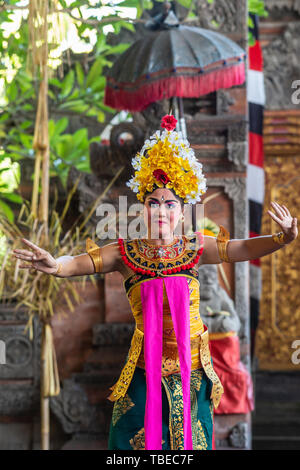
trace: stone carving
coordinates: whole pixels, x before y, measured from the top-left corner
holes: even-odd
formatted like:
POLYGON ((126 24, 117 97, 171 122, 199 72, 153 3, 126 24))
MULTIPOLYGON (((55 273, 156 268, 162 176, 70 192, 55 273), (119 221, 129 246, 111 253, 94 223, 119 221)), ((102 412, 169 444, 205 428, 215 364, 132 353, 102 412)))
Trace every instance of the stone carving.
POLYGON ((102 323, 94 326, 93 331, 93 345, 97 358, 96 363, 86 363, 83 371, 72 375, 71 379, 65 379, 59 396, 51 398, 51 409, 58 418, 65 432, 81 435, 96 435, 102 439, 107 436, 111 419, 112 408, 113 404, 106 399, 110 393, 110 388, 116 381, 120 373, 120 369, 123 365, 129 348, 135 325, 122 323, 102 323), (91 396, 89 390, 93 390, 91 396), (98 356, 96 350, 100 353, 98 356))
POLYGON ((100 346, 125 346, 130 344, 130 341, 134 331, 135 326, 134 323, 130 324, 122 323, 105 323, 94 326, 93 331, 93 344, 100 346))
POLYGON ((198 271, 198 278, 200 282, 200 314, 210 333, 219 332, 226 332, 233 331, 238 332, 240 327, 240 321, 232 300, 224 289, 219 285, 217 267, 216 265, 202 265, 198 271))
POLYGON ((265 6, 267 10, 271 10, 276 9, 281 10, 286 9, 284 10, 295 11, 299 13, 300 13, 300 0, 265 0, 265 6))
POLYGON ((238 142, 247 141, 248 137, 248 126, 246 120, 241 122, 231 124, 228 128, 228 141, 231 142, 238 142))
POLYGON ((39 404, 39 399, 40 393, 38 388, 34 386, 22 383, 19 384, 13 383, 11 384, 1 384, 0 391, 0 415, 11 415, 13 416, 26 413, 32 413, 32 411, 38 408, 39 404))
MULTIPOLYGON (((299 309, 300 304, 298 283, 300 256, 300 245, 297 241, 287 247, 270 256, 262 257, 261 264, 263 281, 260 306, 259 323, 256 333, 255 345, 256 355, 258 359, 259 368, 263 370, 279 370, 294 371, 299 374, 300 367, 293 355, 298 349, 296 342, 300 339, 300 322, 299 309)), ((299 167, 299 155, 294 158, 286 158, 286 154, 282 154, 276 158, 266 159, 265 169, 267 178, 264 207, 268 208, 272 200, 285 201, 286 207, 291 207, 296 216, 299 216, 300 199, 299 186, 300 182, 299 167)), ((277 224, 272 223, 265 210, 262 220, 262 233, 271 233, 277 230, 277 224)))
POLYGON ((121 166, 125 167, 120 177, 121 181, 127 180, 130 175, 131 170, 128 164, 134 154, 142 147, 144 140, 144 130, 132 122, 122 122, 112 127, 110 135, 110 146, 95 142, 93 142, 90 147, 90 162, 93 173, 95 175, 100 179, 105 178, 110 178, 118 171, 121 166))
POLYGON ((34 351, 35 345, 34 346, 35 338, 31 341, 28 336, 29 335, 24 333, 25 324, 19 324, 15 325, 8 322, 3 322, 0 326, 0 339, 5 343, 6 351, 6 362, 0 367, 0 378, 33 378, 34 374, 35 364, 37 357, 34 351))
POLYGON ((249 447, 249 437, 248 439, 249 432, 248 427, 249 427, 247 422, 240 422, 233 427, 229 435, 229 443, 232 447, 248 449, 249 447))
POLYGON ((217 115, 225 114, 229 111, 231 104, 232 106, 235 102, 235 101, 228 91, 221 89, 222 90, 218 90, 216 94, 217 98, 217 115))
POLYGON ((242 17, 246 17, 246 3, 239 0, 221 0, 215 1, 210 4, 202 0, 197 0, 196 11, 197 9, 196 15, 198 18, 197 24, 203 28, 214 29, 219 32, 225 33, 234 33, 238 32, 243 33, 247 24, 242 17))
POLYGON ((298 109, 299 104, 293 103, 292 96, 298 89, 292 88, 292 84, 295 80, 299 80, 300 72, 299 54, 300 42, 300 22, 290 22, 280 37, 278 37, 263 49, 264 63, 264 76, 265 82, 266 104, 266 109, 298 109))
POLYGON ((0 310, 1 323, 0 326, 0 338, 5 343, 6 349, 6 362, 0 368, 0 379, 9 379, 2 383, 0 389, 0 415, 17 415, 26 413, 31 414, 37 409, 39 409, 39 399, 40 393, 39 389, 40 363, 40 328, 36 319, 33 319, 33 338, 31 342, 28 333, 24 334, 25 325, 28 318, 24 309, 14 312, 13 306, 3 305, 0 310), (15 315, 18 319, 17 325, 15 315))
POLYGON ((25 321, 29 318, 26 312, 26 309, 22 308, 15 309, 17 302, 13 302, 1 305, 0 306, 0 320, 3 321, 25 321))
POLYGON ((77 383, 72 380, 64 380, 64 385, 59 395, 51 398, 51 409, 59 419, 65 432, 70 433, 78 431, 88 430, 93 416, 93 406, 89 402, 85 390, 77 383))
POLYGON ((33 355, 32 346, 30 340, 25 337, 19 336, 14 336, 7 339, 6 342, 6 365, 12 367, 24 367, 28 365, 31 360, 33 355))
POLYGON ((242 142, 227 142, 228 158, 229 160, 234 163, 235 166, 238 171, 245 171, 246 167, 246 157, 248 154, 248 145, 246 141, 242 142))

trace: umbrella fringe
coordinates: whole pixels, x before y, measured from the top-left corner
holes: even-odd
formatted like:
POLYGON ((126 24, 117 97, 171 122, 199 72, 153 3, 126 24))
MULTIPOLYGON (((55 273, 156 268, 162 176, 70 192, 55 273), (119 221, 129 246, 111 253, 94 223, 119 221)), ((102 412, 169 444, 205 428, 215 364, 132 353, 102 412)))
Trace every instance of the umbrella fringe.
POLYGON ((245 66, 244 62, 240 62, 239 64, 205 73, 192 76, 177 76, 161 78, 151 82, 149 78, 147 82, 135 89, 131 84, 120 84, 116 87, 107 83, 105 91, 105 104, 115 109, 133 111, 140 111, 146 108, 150 103, 170 98, 174 96, 189 98, 193 98, 210 93, 219 89, 228 88, 245 83, 245 66), (133 88, 127 91, 128 85, 133 88))

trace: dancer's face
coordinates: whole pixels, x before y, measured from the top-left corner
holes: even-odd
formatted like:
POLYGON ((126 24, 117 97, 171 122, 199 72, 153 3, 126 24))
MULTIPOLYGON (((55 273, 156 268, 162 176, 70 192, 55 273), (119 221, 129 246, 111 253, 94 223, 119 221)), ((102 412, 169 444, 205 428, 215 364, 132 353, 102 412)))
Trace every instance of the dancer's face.
POLYGON ((146 197, 144 204, 144 220, 148 230, 148 236, 152 238, 173 238, 174 231, 182 215, 182 209, 180 201, 173 193, 173 192, 166 188, 158 188, 146 197))

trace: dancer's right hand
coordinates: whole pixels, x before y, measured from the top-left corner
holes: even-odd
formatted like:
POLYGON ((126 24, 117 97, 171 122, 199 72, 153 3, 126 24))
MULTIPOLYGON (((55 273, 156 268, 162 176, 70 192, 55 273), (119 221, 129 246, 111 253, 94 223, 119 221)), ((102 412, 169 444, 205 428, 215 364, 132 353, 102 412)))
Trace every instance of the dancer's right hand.
POLYGON ((39 247, 30 241, 24 238, 21 238, 21 241, 26 245, 34 251, 22 249, 13 249, 13 255, 17 258, 30 262, 29 264, 20 264, 19 268, 33 268, 37 270, 48 274, 52 274, 56 272, 58 267, 57 261, 53 258, 51 254, 45 250, 39 247))

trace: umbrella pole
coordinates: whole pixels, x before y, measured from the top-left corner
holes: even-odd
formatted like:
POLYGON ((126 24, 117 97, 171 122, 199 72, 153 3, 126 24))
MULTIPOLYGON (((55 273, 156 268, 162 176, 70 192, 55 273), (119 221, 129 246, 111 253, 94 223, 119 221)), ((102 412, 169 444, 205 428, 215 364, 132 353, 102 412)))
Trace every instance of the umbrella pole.
POLYGON ((182 97, 177 97, 179 112, 179 116, 180 128, 184 139, 188 138, 187 137, 187 133, 185 120, 184 115, 184 110, 182 97))
POLYGON ((175 118, 177 119, 178 123, 176 126, 177 131, 178 130, 181 130, 179 112, 177 99, 176 97, 172 97, 170 100, 170 109, 169 114, 173 114, 175 118), (173 110, 173 113, 172 112, 173 110))

